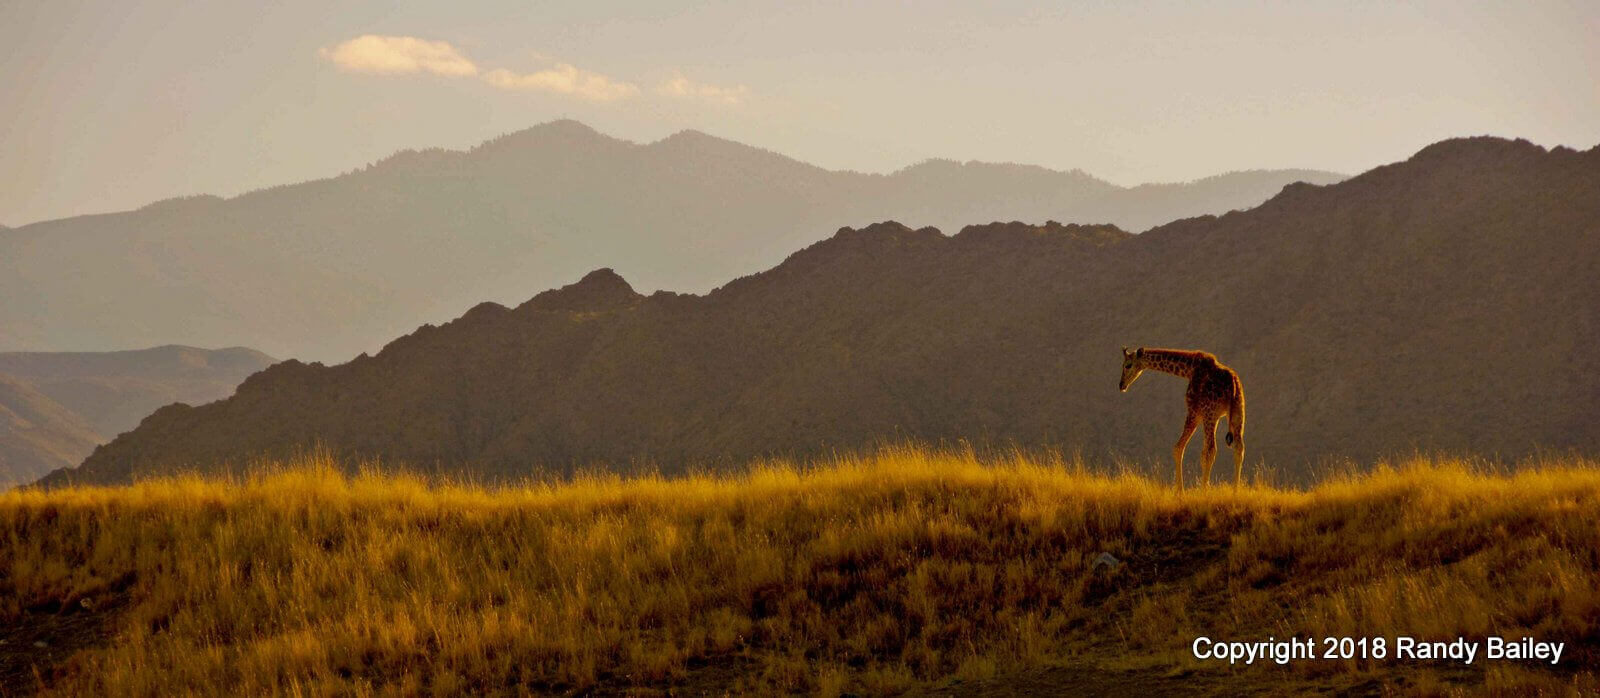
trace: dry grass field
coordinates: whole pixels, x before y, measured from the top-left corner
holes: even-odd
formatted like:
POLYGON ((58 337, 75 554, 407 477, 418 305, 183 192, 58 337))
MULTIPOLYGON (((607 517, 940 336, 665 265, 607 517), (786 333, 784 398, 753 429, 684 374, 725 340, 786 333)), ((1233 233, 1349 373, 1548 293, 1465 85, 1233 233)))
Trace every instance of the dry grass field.
POLYGON ((769 463, 737 475, 669 479, 589 477, 568 482, 491 488, 375 473, 350 477, 326 457, 305 457, 238 480, 166 479, 122 487, 0 493, 0 686, 11 692, 120 695, 220 694, 615 693, 632 691, 965 694, 1032 692, 1324 690, 1448 693, 1460 691, 1596 691, 1600 651, 1600 465, 1583 459, 1530 463, 1507 475, 1449 459, 1420 459, 1326 480, 1310 490, 1217 487, 1181 493, 1138 475, 1104 476, 1059 457, 992 459, 906 447, 804 467, 769 463), (1560 665, 1531 661, 1319 660, 1232 666, 1193 658, 1189 644, 1201 635, 1216 639, 1406 635, 1433 640, 1523 635, 1567 643, 1560 665), (1104 552, 1122 564, 1094 566, 1104 552))

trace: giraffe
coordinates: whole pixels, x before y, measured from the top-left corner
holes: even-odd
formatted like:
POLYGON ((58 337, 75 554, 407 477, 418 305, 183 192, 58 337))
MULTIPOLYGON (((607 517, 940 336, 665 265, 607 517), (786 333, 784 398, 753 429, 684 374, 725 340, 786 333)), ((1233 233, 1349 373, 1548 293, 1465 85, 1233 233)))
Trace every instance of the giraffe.
POLYGON ((1221 363, 1216 356, 1205 352, 1170 349, 1144 348, 1133 350, 1123 347, 1124 360, 1119 387, 1124 393, 1146 368, 1168 373, 1190 380, 1185 396, 1187 414, 1183 430, 1173 449, 1177 489, 1182 490, 1184 485, 1183 472, 1184 450, 1197 427, 1203 427, 1204 440, 1202 482, 1209 487, 1211 471, 1217 453, 1215 430, 1221 416, 1228 416, 1227 442, 1234 451, 1235 467, 1235 489, 1241 484, 1244 453, 1243 431, 1245 418, 1245 407, 1242 387, 1237 373, 1221 363))

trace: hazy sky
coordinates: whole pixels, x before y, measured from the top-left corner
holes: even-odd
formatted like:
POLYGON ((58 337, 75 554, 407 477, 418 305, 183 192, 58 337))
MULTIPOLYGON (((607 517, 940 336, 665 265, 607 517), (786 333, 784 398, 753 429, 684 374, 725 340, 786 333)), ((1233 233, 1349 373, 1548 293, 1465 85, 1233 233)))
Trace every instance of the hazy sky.
POLYGON ((12 225, 75 214, 124 209, 183 193, 222 194, 337 174, 407 147, 461 147, 554 118, 573 117, 615 136, 646 142, 691 127, 830 167, 886 172, 929 157, 1023 162, 1088 172, 1121 183, 1184 180, 1235 169, 1304 167, 1354 172, 1401 158, 1440 138, 1488 133, 1588 149, 1600 140, 1600 2, 1216 2, 1202 9, 1181 2, 836 2, 721 2, 668 9, 666 2, 179 2, 0 0, 0 223, 12 225))

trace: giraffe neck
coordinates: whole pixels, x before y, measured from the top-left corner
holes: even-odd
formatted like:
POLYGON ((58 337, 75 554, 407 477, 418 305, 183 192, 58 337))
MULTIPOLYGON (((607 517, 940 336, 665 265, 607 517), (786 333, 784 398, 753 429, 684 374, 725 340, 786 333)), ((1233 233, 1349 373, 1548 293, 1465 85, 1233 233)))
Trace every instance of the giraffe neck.
POLYGON ((1144 349, 1142 363, 1147 370, 1154 370, 1171 374, 1187 379, 1192 379, 1194 375, 1199 353, 1185 351, 1165 349, 1144 349))

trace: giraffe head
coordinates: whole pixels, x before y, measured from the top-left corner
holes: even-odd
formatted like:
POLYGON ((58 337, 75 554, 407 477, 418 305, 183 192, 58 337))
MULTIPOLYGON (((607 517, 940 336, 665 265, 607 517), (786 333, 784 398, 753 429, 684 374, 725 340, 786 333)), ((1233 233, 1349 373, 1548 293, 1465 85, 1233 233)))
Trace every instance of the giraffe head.
POLYGON ((1143 349, 1131 350, 1123 346, 1123 362, 1119 390, 1125 392, 1144 370, 1143 355, 1143 349))

